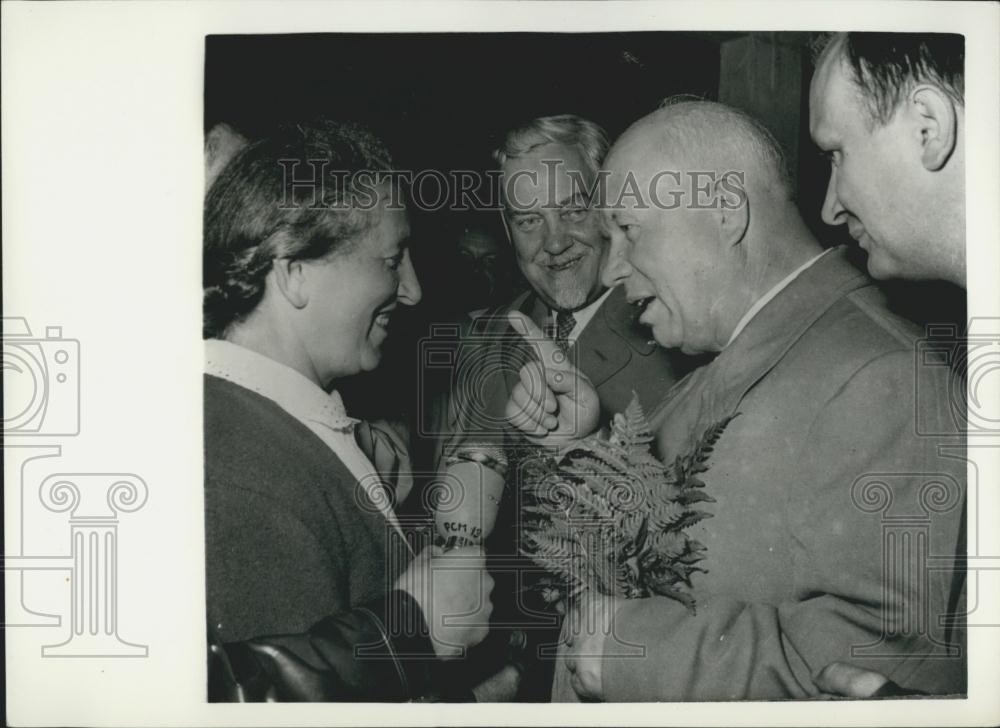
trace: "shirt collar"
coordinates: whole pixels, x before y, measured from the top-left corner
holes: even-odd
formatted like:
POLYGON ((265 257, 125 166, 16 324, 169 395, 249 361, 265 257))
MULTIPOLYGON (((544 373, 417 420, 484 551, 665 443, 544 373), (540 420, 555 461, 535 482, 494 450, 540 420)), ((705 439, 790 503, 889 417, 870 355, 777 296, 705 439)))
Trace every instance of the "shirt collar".
POLYGON ((826 254, 830 250, 825 250, 809 260, 780 281, 752 305, 738 322, 724 348, 729 346, 746 327, 758 312, 801 274, 826 254))
MULTIPOLYGON (((613 288, 609 288, 600 296, 592 302, 581 308, 572 312, 575 322, 573 330, 569 334, 568 339, 573 343, 606 300, 613 290, 613 288)), ((554 309, 550 309, 550 319, 553 325, 555 325, 558 312, 554 309)))
POLYGON ((303 423, 318 422, 337 430, 351 431, 359 421, 348 416, 339 393, 334 390, 328 394, 316 384, 292 368, 234 343, 216 339, 205 340, 205 369, 206 373, 229 381, 270 399, 291 415, 303 423))

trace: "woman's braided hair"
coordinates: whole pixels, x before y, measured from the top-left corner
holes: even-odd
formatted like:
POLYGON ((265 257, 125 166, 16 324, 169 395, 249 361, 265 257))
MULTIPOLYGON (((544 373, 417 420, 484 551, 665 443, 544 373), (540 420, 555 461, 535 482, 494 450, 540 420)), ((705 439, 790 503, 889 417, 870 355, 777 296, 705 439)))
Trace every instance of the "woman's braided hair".
POLYGON ((276 258, 316 259, 340 252, 377 222, 376 193, 371 181, 392 169, 392 158, 382 142, 368 130, 350 123, 324 121, 281 126, 272 134, 245 147, 226 166, 207 192, 204 210, 203 271, 203 337, 221 338, 229 327, 249 314, 263 298, 265 278, 276 258))

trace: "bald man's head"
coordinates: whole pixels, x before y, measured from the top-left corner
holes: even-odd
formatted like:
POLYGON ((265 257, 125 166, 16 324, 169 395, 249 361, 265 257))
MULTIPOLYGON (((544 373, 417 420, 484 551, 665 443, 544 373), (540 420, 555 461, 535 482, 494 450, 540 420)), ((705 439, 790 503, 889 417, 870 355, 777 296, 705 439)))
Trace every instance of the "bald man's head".
POLYGON ((745 187, 790 200, 794 196, 784 154, 775 138, 762 124, 744 112, 720 103, 683 97, 666 99, 660 108, 633 124, 615 144, 614 153, 626 150, 636 151, 662 169, 679 170, 683 172, 712 172, 719 176, 733 172, 743 173, 745 187))
POLYGON ((660 345, 692 353, 720 351, 727 343, 741 317, 772 285, 821 250, 804 226, 794 204, 783 155, 772 135, 760 124, 741 111, 714 102, 685 100, 670 102, 632 125, 614 145, 604 164, 607 185, 600 209, 612 243, 602 277, 605 285, 624 285, 628 299, 641 307, 640 323, 647 324, 660 345))

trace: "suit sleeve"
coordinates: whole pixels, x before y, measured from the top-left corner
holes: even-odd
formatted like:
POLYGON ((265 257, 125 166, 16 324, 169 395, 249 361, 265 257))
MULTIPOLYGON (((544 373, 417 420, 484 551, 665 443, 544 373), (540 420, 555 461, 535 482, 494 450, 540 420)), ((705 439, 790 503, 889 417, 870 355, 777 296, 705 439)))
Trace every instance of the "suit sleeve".
POLYGON ((836 659, 880 672, 901 685, 940 695, 964 690, 964 661, 945 646, 948 638, 937 619, 948 611, 954 589, 954 573, 929 569, 921 554, 954 555, 958 545, 964 495, 964 461, 939 456, 939 439, 917 435, 913 421, 916 406, 935 417, 946 396, 940 380, 928 379, 915 386, 912 352, 903 350, 866 363, 823 405, 797 448, 787 450, 796 460, 795 481, 789 483, 788 529, 796 546, 795 569, 789 575, 797 597, 780 604, 751 603, 722 595, 700 604, 694 617, 677 603, 661 598, 630 601, 618 611, 614 632, 605 639, 605 655, 624 654, 627 644, 638 645, 645 656, 605 660, 603 667, 605 698, 613 701, 765 699, 816 697, 819 692, 812 677, 836 659))
POLYGON ((512 433, 506 418, 506 407, 512 386, 517 381, 519 369, 531 359, 531 353, 503 320, 498 322, 494 317, 487 328, 464 342, 457 357, 454 371, 448 411, 449 432, 443 448, 443 458, 471 443, 492 445, 502 447, 511 444, 512 433))
POLYGON ((214 702, 268 702, 401 701, 419 699, 469 701, 474 699, 470 691, 459 683, 445 681, 435 657, 419 607, 409 594, 396 590, 361 607, 328 616, 303 633, 260 636, 237 642, 221 643, 209 628, 209 701, 214 702))

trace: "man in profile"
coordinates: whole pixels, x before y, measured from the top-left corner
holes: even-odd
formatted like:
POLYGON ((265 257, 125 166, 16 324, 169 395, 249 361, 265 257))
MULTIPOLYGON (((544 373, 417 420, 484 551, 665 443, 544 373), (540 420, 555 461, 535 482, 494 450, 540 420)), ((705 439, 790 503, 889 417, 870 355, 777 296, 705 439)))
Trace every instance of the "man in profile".
MULTIPOLYGON (((532 354, 523 347, 522 330, 513 330, 505 314, 513 312, 541 338, 557 346, 567 360, 575 363, 595 392, 593 405, 601 422, 608 422, 614 413, 624 411, 635 393, 644 407, 651 408, 692 365, 692 360, 656 346, 638 325, 621 289, 610 289, 601 282, 600 272, 607 253, 607 238, 589 197, 608 146, 607 134, 595 123, 570 114, 537 118, 509 132, 494 155, 502 173, 503 219, 519 267, 530 288, 508 304, 491 310, 473 322, 470 345, 456 367, 452 397, 453 434, 443 448, 446 459, 485 442, 508 452, 523 445, 523 438, 506 422, 506 405, 518 381, 518 369, 532 354)), ((516 462, 504 477, 484 467, 475 480, 498 493, 494 527, 491 516, 484 516, 487 550, 496 570, 496 620, 522 625, 531 643, 528 668, 522 680, 521 699, 547 700, 550 692, 552 656, 539 662, 538 647, 557 641, 557 623, 553 615, 544 626, 536 615, 546 606, 535 600, 522 566, 509 567, 511 560, 517 560, 520 502, 516 462)))
POLYGON ((838 33, 830 38, 819 56, 810 91, 810 131, 815 142, 831 160, 831 175, 821 217, 830 225, 846 224, 851 234, 868 254, 868 270, 874 278, 939 279, 966 287, 965 204, 965 176, 964 39, 961 35, 893 33, 838 33))
MULTIPOLYGON (((825 693, 821 672, 833 662, 859 664, 909 688, 940 695, 965 691, 965 661, 960 638, 938 618, 955 613, 961 584, 953 569, 929 571, 921 556, 889 549, 883 533, 888 516, 909 515, 926 519, 927 554, 949 557, 959 551, 965 486, 964 460, 942 454, 939 445, 961 445, 952 439, 917 435, 915 416, 934 421, 931 431, 941 431, 950 416, 948 378, 939 368, 912 366, 916 328, 889 312, 879 288, 845 259, 845 249, 824 250, 808 231, 795 206, 779 146, 763 127, 743 113, 717 103, 673 102, 635 123, 616 143, 604 164, 609 173, 607 216, 611 239, 604 283, 621 285, 660 345, 689 353, 714 352, 717 357, 675 387, 654 415, 659 455, 667 462, 686 454, 707 429, 733 416, 717 443, 702 479, 713 502, 702 504, 714 517, 688 529, 707 549, 706 572, 691 579, 697 613, 666 597, 621 601, 585 595, 572 606, 566 663, 557 667, 554 698, 620 701, 810 698, 825 693), (712 205, 693 205, 685 171, 713 171, 712 205), (629 177, 664 201, 677 191, 685 203, 671 208, 621 193, 629 177), (730 205, 727 193, 738 180, 742 204, 730 205), (644 646, 643 657, 623 657, 630 644, 644 646), (681 170, 681 177, 657 176, 662 170, 681 170)), ((558 431, 539 418, 519 425, 525 432, 558 431)))
MULTIPOLYGON (((851 234, 868 253, 868 271, 876 278, 939 279, 966 289, 964 39, 961 35, 922 33, 860 33, 826 34, 815 47, 816 69, 810 88, 810 130, 815 142, 831 160, 831 175, 822 211, 824 221, 832 225, 847 224, 851 234)), ((827 673, 849 680, 854 668, 840 663, 827 673)))
MULTIPOLYGON (((485 335, 493 347, 502 345, 506 334, 513 333, 507 323, 506 312, 520 312, 574 361, 597 390, 602 421, 627 407, 634 389, 642 404, 652 407, 664 392, 693 366, 690 359, 656 347, 636 320, 622 292, 603 285, 600 274, 607 250, 607 237, 590 198, 601 162, 609 147, 606 133, 597 124, 570 114, 537 118, 509 132, 493 155, 500 166, 504 208, 501 214, 520 270, 530 287, 508 304, 490 311, 473 335, 485 335)), ((472 428, 501 421, 510 390, 516 380, 518 368, 507 366, 498 368, 485 386, 472 393, 461 413, 472 428)), ((476 374, 479 361, 471 357, 459 373, 458 390, 476 374)))
POLYGON ((290 190, 280 161, 320 159, 339 170, 392 169, 390 153, 372 133, 355 125, 325 121, 281 126, 236 154, 209 186, 205 204, 203 256, 206 607, 210 631, 209 695, 212 701, 397 701, 469 693, 458 681, 442 678, 442 666, 485 638, 491 580, 482 574, 482 553, 425 549, 416 555, 390 502, 389 489, 354 438, 358 422, 348 416, 337 388, 343 380, 379 365, 392 311, 420 302, 421 290, 409 258, 406 210, 389 205, 390 188, 378 188, 378 206, 358 225, 359 204, 355 188, 326 193, 321 204, 308 200, 312 190, 290 190), (471 625, 445 624, 451 615, 469 615, 471 625))

